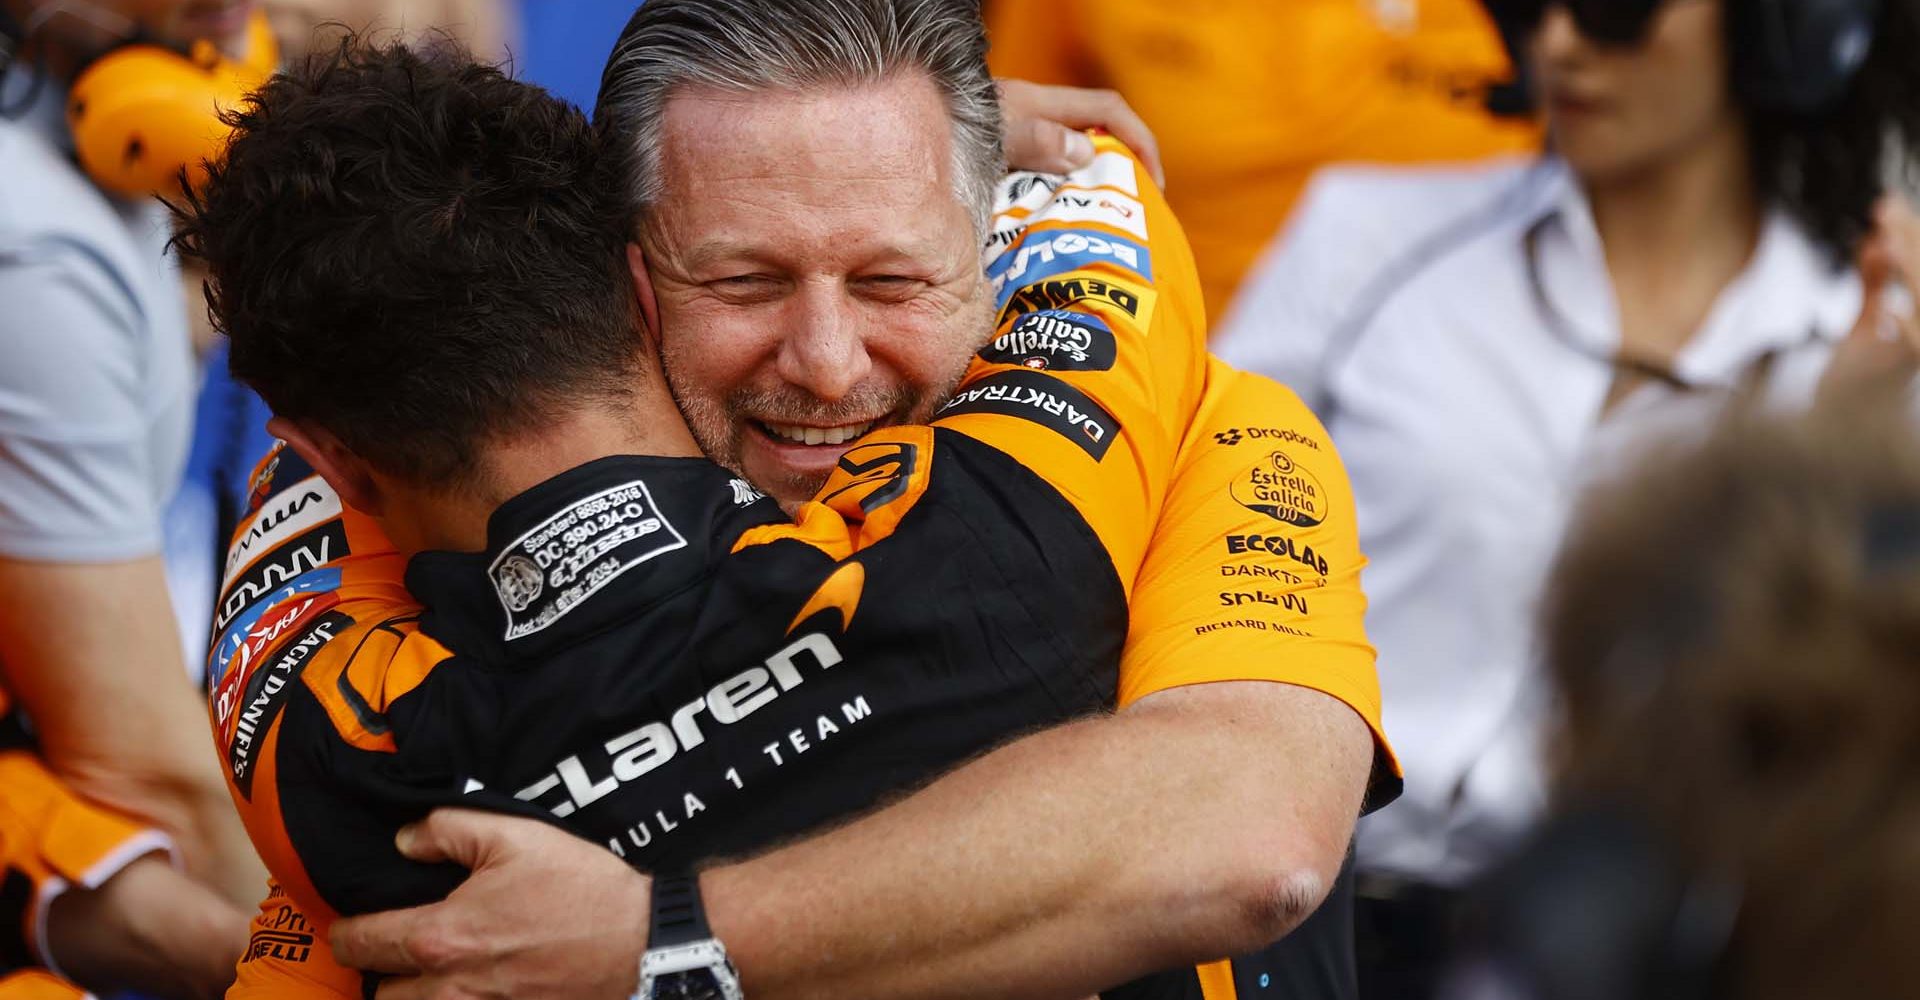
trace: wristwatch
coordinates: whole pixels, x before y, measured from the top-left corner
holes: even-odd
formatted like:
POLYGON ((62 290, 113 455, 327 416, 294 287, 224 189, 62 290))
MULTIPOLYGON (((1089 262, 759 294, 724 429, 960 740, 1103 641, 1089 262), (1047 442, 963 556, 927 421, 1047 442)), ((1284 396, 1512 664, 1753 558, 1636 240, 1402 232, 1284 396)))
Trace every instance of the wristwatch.
POLYGON ((696 876, 685 872, 656 876, 652 886, 652 919, 648 948, 641 959, 639 985, 633 1000, 744 1000, 739 977, 722 944, 711 934, 702 905, 696 876))

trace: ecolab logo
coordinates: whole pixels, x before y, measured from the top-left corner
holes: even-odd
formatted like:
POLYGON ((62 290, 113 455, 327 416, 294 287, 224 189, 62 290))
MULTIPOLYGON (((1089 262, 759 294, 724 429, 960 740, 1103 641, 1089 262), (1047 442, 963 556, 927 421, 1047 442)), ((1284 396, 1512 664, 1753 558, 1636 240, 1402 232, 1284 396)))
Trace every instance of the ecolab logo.
POLYGON ((1278 535, 1242 534, 1226 536, 1226 549, 1229 554, 1239 554, 1251 551, 1264 552, 1290 559, 1324 576, 1330 571, 1325 558, 1317 554, 1310 545, 1305 545, 1285 536, 1278 535))
POLYGON ((1010 250, 986 269, 996 293, 1004 292, 1007 287, 1054 277, 1095 264, 1106 263, 1118 265, 1142 280, 1151 280, 1152 274, 1149 251, 1143 246, 1128 240, 1091 231, 1070 229, 1035 233, 1017 250, 1010 250))
POLYGON ((823 671, 843 662, 843 655, 826 634, 810 632, 768 657, 761 666, 752 667, 714 685, 705 696, 676 709, 669 720, 649 722, 605 742, 603 748, 609 760, 598 768, 606 776, 595 779, 580 755, 569 756, 558 763, 552 772, 517 792, 516 799, 542 803, 557 817, 567 817, 662 766, 680 752, 702 745, 706 738, 697 716, 704 712, 719 725, 731 725, 769 705, 804 682, 800 667, 803 657, 810 659, 815 670, 823 671))

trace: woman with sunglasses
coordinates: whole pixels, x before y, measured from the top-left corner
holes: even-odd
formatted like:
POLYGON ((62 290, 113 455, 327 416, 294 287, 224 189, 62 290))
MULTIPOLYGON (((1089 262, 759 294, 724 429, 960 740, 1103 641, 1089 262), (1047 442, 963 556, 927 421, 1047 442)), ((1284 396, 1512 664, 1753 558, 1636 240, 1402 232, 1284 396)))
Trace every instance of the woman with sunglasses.
POLYGON ((1537 157, 1466 168, 1344 168, 1324 171, 1227 316, 1215 346, 1228 361, 1288 382, 1318 411, 1347 460, 1357 497, 1387 721, 1406 766, 1406 796, 1359 828, 1362 996, 1424 997, 1447 944, 1455 890, 1501 853, 1538 812, 1543 694, 1533 615, 1542 579, 1582 485, 1637 440, 1695 425, 1742 388, 1785 406, 1884 375, 1910 375, 1920 334, 1904 289, 1920 286, 1920 220, 1883 189, 1890 162, 1911 159, 1920 143, 1920 0, 1496 0, 1496 16, 1524 40, 1523 64, 1549 127, 1549 149, 1537 157))

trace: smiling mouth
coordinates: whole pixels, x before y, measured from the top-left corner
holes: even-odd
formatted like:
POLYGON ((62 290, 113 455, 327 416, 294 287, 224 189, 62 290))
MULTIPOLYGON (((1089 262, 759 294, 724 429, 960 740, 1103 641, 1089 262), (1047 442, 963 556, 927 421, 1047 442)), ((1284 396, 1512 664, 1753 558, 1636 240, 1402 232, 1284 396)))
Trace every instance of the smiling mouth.
POLYGON ((870 420, 865 422, 828 427, 821 427, 775 423, 766 421, 754 421, 761 431, 780 443, 813 446, 835 446, 851 442, 869 431, 877 424, 878 420, 870 420))

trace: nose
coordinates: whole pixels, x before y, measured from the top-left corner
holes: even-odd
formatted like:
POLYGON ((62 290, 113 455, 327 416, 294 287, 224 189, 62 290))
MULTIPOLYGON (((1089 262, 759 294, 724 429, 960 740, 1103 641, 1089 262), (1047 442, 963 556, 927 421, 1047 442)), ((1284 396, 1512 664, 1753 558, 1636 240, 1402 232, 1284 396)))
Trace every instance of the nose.
POLYGON ((873 363, 866 346, 865 331, 843 289, 835 282, 808 283, 792 300, 784 318, 787 329, 778 353, 776 370, 783 380, 830 404, 844 398, 872 371, 873 363))

